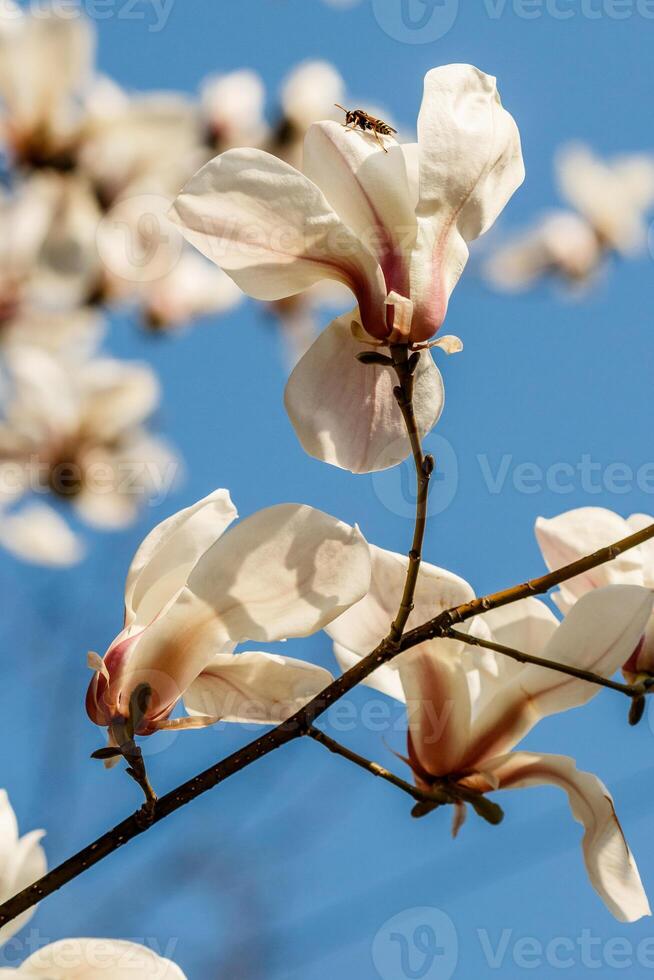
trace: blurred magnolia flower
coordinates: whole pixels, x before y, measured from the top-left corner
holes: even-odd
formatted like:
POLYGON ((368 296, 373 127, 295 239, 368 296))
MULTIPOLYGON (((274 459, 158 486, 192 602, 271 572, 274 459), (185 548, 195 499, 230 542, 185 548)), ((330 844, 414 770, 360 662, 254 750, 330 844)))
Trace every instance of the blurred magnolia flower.
POLYGON ((84 176, 77 173, 64 174, 51 171, 43 171, 31 181, 47 199, 49 210, 45 227, 40 228, 39 240, 34 250, 24 291, 26 301, 45 310, 69 310, 94 298, 100 281, 101 270, 96 243, 96 237, 102 213, 92 186, 84 176))
POLYGON ((545 215, 530 229, 496 248, 485 263, 485 274, 492 285, 509 290, 526 289, 545 276, 554 276, 573 286, 588 284, 600 270, 609 254, 631 255, 642 249, 647 241, 647 215, 654 205, 654 158, 643 154, 619 156, 608 162, 602 161, 583 145, 577 144, 564 148, 558 155, 556 165, 558 183, 562 195, 575 211, 554 211, 545 215))
POLYGON ((647 242, 647 214, 654 205, 654 158, 641 154, 619 156, 610 161, 604 161, 597 157, 582 143, 563 148, 557 159, 557 171, 559 184, 564 197, 590 225, 604 248, 628 255, 641 249, 647 242))
POLYGON ((302 164, 304 138, 311 125, 322 120, 339 118, 339 111, 334 104, 345 100, 345 83, 337 69, 329 62, 311 59, 300 64, 290 73, 283 83, 280 94, 281 115, 268 146, 269 152, 299 169, 302 164))
POLYGON ((89 664, 96 671, 87 696, 87 710, 92 721, 109 729, 110 746, 123 744, 134 695, 146 685, 149 696, 134 732, 146 736, 158 730, 202 727, 220 720, 274 724, 286 720, 331 681, 328 671, 293 659, 260 652, 233 653, 237 645, 248 640, 267 642, 310 635, 326 625, 366 593, 371 578, 368 546, 358 530, 308 506, 287 504, 260 511, 225 533, 237 515, 227 490, 217 490, 206 498, 167 519, 150 533, 136 553, 126 581, 125 626, 102 659, 90 654, 89 664), (172 720, 169 716, 182 696, 190 716, 172 720))
MULTIPOLYGON (((585 704, 598 692, 597 686, 540 666, 523 665, 486 651, 482 654, 458 641, 437 639, 418 645, 370 675, 369 685, 406 703, 409 723, 408 758, 418 786, 426 790, 441 784, 482 795, 496 790, 544 784, 558 785, 567 793, 574 817, 584 825, 583 853, 590 881, 610 910, 621 921, 633 921, 649 913, 649 906, 631 853, 627 847, 608 791, 594 775, 578 771, 572 758, 513 750, 542 718, 585 704)), ((577 666, 610 678, 635 648, 647 627, 654 599, 651 590, 637 586, 614 586, 593 591, 578 602, 561 625, 546 605, 532 598, 490 612, 475 620, 470 632, 491 635, 496 642, 551 661, 577 666)), ((372 587, 364 599, 327 627, 340 665, 345 671, 371 651, 386 634, 402 594, 408 559, 373 547, 372 587)), ((414 610, 409 629, 472 597, 471 587, 451 573, 423 563, 420 570, 414 610)), ((466 813, 463 801, 456 803, 454 828, 457 832, 466 813)))
POLYGON ((248 68, 230 73, 212 75, 204 80, 200 93, 200 106, 210 145, 216 150, 222 150, 235 146, 245 145, 254 146, 261 145, 267 137, 268 129, 264 114, 266 95, 264 83, 257 73, 248 68))
POLYGON ((78 308, 65 312, 57 312, 39 309, 31 306, 26 308, 10 320, 0 324, 0 350, 24 346, 41 348, 72 363, 82 364, 96 351, 104 334, 104 324, 99 312, 89 308, 78 308))
POLYGON ((197 317, 222 314, 236 307, 243 299, 243 293, 223 271, 207 261, 195 251, 185 248, 177 262, 168 274, 148 285, 141 293, 143 315, 147 324, 154 330, 167 330, 188 324, 197 317))
POLYGON ((187 177, 207 156, 202 146, 202 130, 199 112, 191 100, 175 92, 158 92, 129 96, 104 82, 102 91, 90 105, 97 115, 91 114, 87 120, 83 143, 79 155, 79 165, 92 182, 104 206, 109 208, 118 198, 141 193, 174 193, 187 177))
MULTIPOLYGON (((568 511, 548 520, 540 516, 535 523, 536 537, 545 561, 550 570, 555 570, 641 530, 654 523, 654 518, 644 514, 634 514, 625 519, 610 510, 598 507, 585 507, 568 511)), ((565 615, 583 595, 593 590, 615 584, 638 585, 654 590, 654 542, 648 541, 636 548, 631 549, 618 557, 564 583, 553 595, 554 602, 565 615)), ((628 681, 634 682, 639 674, 654 674, 654 615, 650 620, 642 642, 630 652, 621 665, 628 681)))
POLYGON ((545 216, 528 231, 494 250, 485 263, 485 274, 493 285, 510 291, 528 288, 543 277, 550 275, 562 278, 571 285, 587 283, 597 271, 602 261, 603 251, 593 230, 584 219, 572 212, 556 211, 545 216))
POLYGON ((81 96, 89 82, 94 51, 94 35, 90 24, 84 17, 69 10, 60 14, 54 5, 44 8, 41 3, 26 12, 10 0, 4 0, 0 15, 0 138, 19 163, 29 166, 50 166, 67 168, 75 150, 81 121, 81 96))
POLYGON ((175 964, 144 946, 130 942, 111 939, 75 938, 62 940, 40 948, 17 968, 0 967, 0 976, 14 974, 15 980, 100 980, 105 977, 109 980, 132 980, 136 977, 152 980, 185 980, 185 976, 175 964))
POLYGON ((5 508, 0 519, 0 535, 5 545, 26 559, 45 560, 50 564, 68 564, 80 555, 56 515, 46 516, 46 504, 15 514, 5 509, 31 494, 51 494, 70 503, 79 516, 92 526, 108 529, 122 528, 134 520, 141 506, 169 490, 178 463, 164 443, 148 434, 143 425, 159 403, 159 386, 150 368, 97 356, 84 361, 55 356, 42 348, 17 345, 6 350, 4 361, 5 374, 0 425, 0 506, 5 508), (42 531, 48 539, 38 541, 42 531))
MULTIPOLYGON (((349 287, 359 303, 356 309, 332 323, 299 363, 289 382, 285 403, 302 444, 311 455, 359 473, 384 468, 401 461, 410 451, 393 393, 393 375, 387 367, 358 363, 355 354, 373 345, 426 342, 443 324, 450 295, 468 258, 467 243, 487 230, 525 176, 516 125, 499 101, 495 80, 470 66, 454 65, 428 72, 418 125, 419 145, 390 144, 385 152, 370 134, 349 131, 335 122, 312 125, 305 140, 304 174, 260 149, 229 150, 208 164, 184 187, 171 212, 189 241, 229 273, 242 290, 259 300, 276 301, 300 293, 321 280, 332 279, 349 287)), ((442 380, 429 352, 422 352, 417 373, 416 410, 422 435, 436 423, 443 406, 442 380)))
MULTIPOLYGON (((41 830, 30 832, 19 838, 18 824, 6 791, 3 788, 0 792, 0 902, 4 902, 18 892, 27 887, 45 874, 47 869, 45 853, 40 843, 45 832, 41 830)), ((30 920, 35 911, 33 907, 0 929, 0 945, 4 944, 30 920)))

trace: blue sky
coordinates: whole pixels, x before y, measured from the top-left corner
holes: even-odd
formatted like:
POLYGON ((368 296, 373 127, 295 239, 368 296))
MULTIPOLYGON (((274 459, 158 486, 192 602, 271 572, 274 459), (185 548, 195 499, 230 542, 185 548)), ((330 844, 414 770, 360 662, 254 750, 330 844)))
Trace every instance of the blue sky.
MULTIPOLYGON (((193 977, 281 980, 461 978, 498 975, 491 958, 495 950, 503 975, 560 975, 555 958, 575 957, 571 975, 613 976, 630 951, 640 977, 653 968, 651 919, 631 927, 614 922, 586 881, 579 845, 580 831, 557 790, 525 790, 503 797, 507 820, 497 829, 470 818, 456 842, 449 840, 449 813, 413 822, 404 796, 329 756, 316 744, 297 744, 279 752, 166 822, 45 903, 30 925, 48 941, 68 935, 112 935, 156 941, 193 977), (444 952, 433 961, 414 950, 413 973, 389 973, 400 940, 429 936, 431 926, 444 952)), ((0 643, 6 663, 0 701, 5 737, 3 777, 24 830, 43 825, 51 864, 131 811, 138 798, 127 777, 87 760, 101 738, 83 713, 87 649, 103 651, 120 626, 123 576, 135 547, 153 523, 218 486, 227 486, 242 514, 279 501, 305 501, 360 525, 371 542, 406 551, 411 531, 404 484, 398 476, 354 477, 305 457, 282 409, 284 371, 277 338, 254 303, 174 339, 144 338, 129 321, 114 321, 109 345, 116 355, 149 359, 160 373, 165 394, 160 426, 183 451, 188 475, 177 491, 127 533, 95 536, 90 557, 78 570, 61 572, 33 569, 0 555, 0 643)), ((521 298, 494 295, 476 278, 473 259, 451 302, 446 331, 463 337, 465 352, 443 362, 448 405, 430 446, 444 462, 426 547, 426 558, 466 576, 479 592, 518 582, 542 569, 532 530, 535 517, 591 503, 621 512, 654 511, 652 487, 634 478, 654 457, 651 435, 653 259, 647 256, 616 268, 579 303, 544 288, 521 298), (600 465, 594 493, 577 477, 565 494, 554 493, 546 478, 554 463, 581 464, 585 456, 600 465), (607 466, 626 463, 635 475, 626 493, 611 492, 607 466), (543 472, 526 493, 519 482, 526 462, 543 472)), ((327 57, 342 71, 355 101, 386 106, 393 118, 411 126, 419 105, 423 73, 434 65, 467 60, 498 76, 504 103, 520 123, 528 179, 500 220, 506 230, 555 202, 551 163, 558 144, 579 137, 605 153, 654 149, 648 127, 654 87, 650 65, 654 26, 645 3, 571 0, 529 4, 465 1, 450 31, 433 43, 407 44, 383 31, 369 0, 339 11, 317 0, 175 0, 163 30, 153 31, 155 7, 116 0, 98 21, 100 66, 128 88, 195 90, 204 74, 247 66, 260 70, 272 95, 292 65, 307 57, 327 57)), ((649 893, 654 894, 649 795, 654 713, 635 731, 626 727, 626 704, 606 692, 585 711, 548 720, 529 736, 527 748, 570 754, 608 783, 649 893)), ((150 745, 153 782, 162 792, 252 737, 245 729, 217 730, 150 745)), ((384 734, 358 728, 339 735, 353 747, 401 770, 390 750, 404 747, 398 724, 384 734)), ((328 639, 317 637, 294 650, 297 654, 333 667, 328 639)), ((356 691, 352 701, 362 710, 370 695, 356 691)), ((4 953, 11 959, 27 933, 4 953)))

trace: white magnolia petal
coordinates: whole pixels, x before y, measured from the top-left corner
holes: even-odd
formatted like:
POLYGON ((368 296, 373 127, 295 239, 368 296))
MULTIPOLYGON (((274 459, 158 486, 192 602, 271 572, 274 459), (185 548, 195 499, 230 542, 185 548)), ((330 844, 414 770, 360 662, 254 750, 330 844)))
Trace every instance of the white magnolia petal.
POLYGON ((195 317, 226 312, 236 306, 243 298, 243 294, 228 275, 195 252, 189 249, 184 251, 179 260, 168 274, 149 284, 145 291, 146 314, 150 322, 158 328, 183 324, 195 317))
MULTIPOLYGON (((392 370, 384 366, 359 363, 356 355, 371 348, 355 338, 351 326, 355 311, 333 321, 312 345, 296 366, 289 379, 285 395, 286 408, 302 446, 309 455, 355 473, 378 471, 395 465, 407 457, 411 451, 404 423, 393 392, 395 381, 392 370)), ((421 355, 415 378, 414 403, 418 427, 422 436, 426 435, 438 421, 444 405, 444 392, 442 378, 429 352, 425 351, 421 355)))
POLYGON ((424 643, 402 654, 398 661, 398 667, 405 694, 409 727, 409 756, 417 778, 444 776, 459 771, 461 761, 464 757, 469 739, 471 716, 471 703, 466 672, 461 662, 462 645, 453 641, 439 640, 424 643))
MULTIPOLYGON (((326 627, 326 632, 335 642, 364 657, 386 636, 399 608, 407 572, 408 560, 406 556, 369 545, 372 562, 372 576, 369 590, 363 599, 326 627)), ((471 601, 475 593, 467 582, 452 572, 437 567, 423 561, 420 566, 414 599, 414 607, 407 624, 408 629, 418 626, 446 610, 471 601)))
POLYGON ((516 649, 534 656, 540 656, 559 625, 559 620, 545 603, 534 597, 527 598, 489 611, 477 617, 489 627, 493 640, 498 643, 516 649))
POLYGON ((18 975, 25 980, 132 980, 136 977, 160 980, 185 980, 185 976, 175 964, 143 946, 125 941, 109 939, 76 938, 58 941, 39 950, 27 959, 19 969, 18 975))
POLYGON ((417 306, 411 338, 415 341, 426 340, 435 333, 444 320, 450 296, 467 261, 467 244, 488 229, 525 177, 518 130, 512 117, 502 108, 494 78, 469 65, 450 65, 429 72, 426 76, 423 102, 418 121, 418 136, 420 159, 420 197, 416 212, 419 220, 419 235, 413 258, 410 294, 417 306))
POLYGON ((332 122, 323 122, 310 127, 305 140, 303 170, 310 179, 320 187, 330 204, 348 227, 352 229, 376 257, 383 272, 388 292, 396 291, 403 296, 409 296, 409 256, 417 225, 407 171, 406 157, 398 144, 390 144, 385 153, 370 135, 348 130, 342 125, 332 122))
MULTIPOLYGON (((121 530, 131 525, 137 518, 141 501, 138 496, 120 492, 115 488, 99 490, 92 487, 85 487, 73 498, 73 506, 79 517, 91 527, 101 530, 121 530)), ((109 463, 99 463, 104 467, 109 463)))
POLYGON ((18 513, 0 512, 0 545, 22 560, 36 564, 53 567, 67 567, 78 563, 84 557, 85 549, 80 539, 54 509, 43 503, 33 503, 25 505, 18 513))
POLYGON ((131 564, 127 578, 125 591, 126 625, 129 626, 136 622, 144 626, 153 619, 185 583, 191 570, 200 558, 238 516, 227 490, 219 489, 189 507, 174 514, 155 527, 141 544, 131 564))
POLYGON ((184 704, 189 714, 210 716, 228 722, 271 724, 280 724, 289 718, 331 683, 333 677, 327 670, 296 659, 262 652, 247 652, 233 655, 218 654, 184 693, 184 704))
POLYGON ((363 596, 370 585, 370 558, 367 544, 358 530, 308 506, 288 504, 257 512, 219 539, 199 559, 188 576, 188 584, 135 641, 119 680, 121 711, 126 712, 131 694, 140 683, 148 683, 154 692, 147 717, 155 721, 166 714, 218 652, 232 651, 235 644, 249 639, 270 642, 290 637, 302 637, 317 631, 363 596))
MULTIPOLYGON (((397 667, 398 657, 394 660, 376 669, 362 681, 363 684, 400 702, 404 703, 406 699, 401 679, 397 667)), ((361 661, 362 655, 353 651, 335 641, 332 648, 340 669, 344 673, 361 661)))
MULTIPOLYGON (((535 534, 546 564, 550 570, 554 570, 590 554, 627 536, 631 533, 628 523, 618 515, 607 509, 595 507, 586 507, 569 511, 550 519, 539 517, 535 525, 535 534)), ((631 549, 610 562, 600 565, 565 583, 566 591, 578 598, 591 589, 614 584, 643 584, 643 558, 640 549, 631 549)))
MULTIPOLYGON (((45 853, 40 843, 45 831, 33 831, 19 838, 17 821, 5 790, 0 790, 0 901, 4 901, 31 884, 46 873, 47 865, 45 853)), ((0 943, 4 943, 21 929, 31 918, 35 910, 31 908, 0 929, 0 943)))
MULTIPOLYGON (((575 604, 542 651, 543 659, 588 670, 605 677, 611 677, 629 658, 637 647, 646 629, 654 603, 654 592, 641 586, 613 585, 587 593, 575 604)), ((521 673, 520 683, 526 694, 530 696, 532 709, 536 707, 541 715, 556 713, 585 703, 599 692, 596 685, 540 667, 530 665, 521 673)))
MULTIPOLYGON (((269 154, 257 149, 234 149, 226 152, 208 163, 190 180, 174 203, 171 216, 189 242, 227 272, 244 292, 260 300, 278 300, 298 293, 326 278, 339 280, 350 288, 371 320, 381 318, 386 291, 382 273, 374 257, 337 216, 318 187, 296 169, 269 154)), ((381 338, 386 335, 385 323, 376 322, 376 331, 381 338)))
POLYGON ((593 774, 577 770, 573 759, 569 757, 519 752, 489 761, 486 766, 500 781, 501 789, 518 788, 551 784, 558 786, 566 792, 574 818, 585 827, 582 845, 586 867, 591 884, 614 916, 620 921, 631 922, 651 914, 649 904, 634 860, 617 817, 611 795, 601 781, 593 774))
POLYGON ((79 422, 80 404, 66 364, 42 348, 19 345, 10 348, 3 355, 11 392, 5 397, 6 405, 4 413, 9 427, 16 433, 38 445, 50 438, 63 438, 75 431, 79 422))
MULTIPOLYGON (((609 677, 630 658, 642 637, 652 610, 654 595, 650 590, 636 586, 611 586, 589 592, 577 602, 541 652, 542 657, 553 662, 573 666, 609 677)), ((510 676, 475 722, 466 766, 485 766, 485 759, 510 750, 544 717, 585 704, 599 692, 599 686, 549 668, 526 664, 523 669, 510 676)))
POLYGON ((189 589, 212 606, 222 619, 231 640, 238 642, 248 639, 269 642, 285 638, 306 636, 324 627, 368 592, 371 572, 369 548, 359 530, 307 505, 285 504, 259 511, 241 523, 213 545, 197 564, 188 579, 189 589))

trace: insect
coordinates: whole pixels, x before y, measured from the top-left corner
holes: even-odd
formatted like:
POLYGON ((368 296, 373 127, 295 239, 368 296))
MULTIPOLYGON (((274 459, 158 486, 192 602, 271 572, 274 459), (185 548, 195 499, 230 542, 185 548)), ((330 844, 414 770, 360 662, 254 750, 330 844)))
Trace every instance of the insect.
POLYGON ((339 104, 335 106, 345 112, 346 116, 345 123, 345 127, 352 130, 359 129, 363 131, 372 133, 375 139, 385 152, 388 152, 380 136, 392 136, 398 132, 384 121, 370 115, 361 109, 355 109, 349 110, 339 104))

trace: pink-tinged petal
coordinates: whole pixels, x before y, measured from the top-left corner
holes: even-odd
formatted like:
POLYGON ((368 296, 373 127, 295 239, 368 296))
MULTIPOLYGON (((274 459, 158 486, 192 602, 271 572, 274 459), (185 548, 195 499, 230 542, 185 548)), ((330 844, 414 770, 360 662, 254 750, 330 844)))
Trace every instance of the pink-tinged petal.
MULTIPOLYGON (((590 592, 579 600, 540 653, 542 657, 555 663, 570 665, 610 678, 627 660, 639 643, 651 614, 654 596, 650 590, 636 586, 612 586, 590 592)), ((466 764, 471 767, 486 765, 483 760, 511 749, 544 717, 585 704, 599 692, 600 686, 545 667, 525 665, 497 694, 476 721, 466 764)))
MULTIPOLYGON (((379 471, 395 465, 410 455, 411 450, 404 423, 393 392, 396 381, 392 368, 360 363, 356 354, 372 349, 355 337, 351 328, 355 311, 333 321, 312 345, 296 366, 289 379, 285 395, 286 409, 303 448, 311 456, 356 473, 379 471)), ((415 378, 414 402, 418 427, 422 436, 428 433, 439 419, 445 401, 442 378, 429 352, 425 351, 421 355, 415 378)))
POLYGON ((161 957, 150 949, 134 943, 114 939, 72 938, 59 941, 40 949, 25 961, 18 972, 26 980, 106 980, 132 980, 136 977, 157 980, 185 980, 185 976, 179 968, 169 960, 161 957))
POLYGON ((234 149, 226 152, 205 165, 189 182, 175 201, 171 214, 187 240, 228 273, 245 293, 259 300, 275 301, 296 294, 324 279, 334 279, 348 286, 357 298, 369 331, 373 329, 377 337, 384 338, 388 332, 383 321, 386 289, 382 272, 374 256, 342 222, 317 186, 293 167, 263 151, 255 149, 234 149))
POLYGON ((370 586, 370 560, 368 546, 358 530, 308 506, 287 504, 263 510, 242 522, 208 549, 188 577, 188 585, 136 639, 120 672, 119 697, 111 696, 122 714, 127 714, 131 694, 139 684, 148 683, 153 693, 144 728, 154 730, 216 654, 232 650, 235 644, 249 639, 267 642, 308 635, 319 630, 361 598, 370 586))
POLYGON ((467 676, 460 657, 464 645, 451 641, 441 640, 424 643, 406 652, 399 658, 398 667, 405 694, 409 727, 409 757, 417 779, 428 782, 428 777, 446 776, 459 770, 467 748, 470 730, 471 706, 467 676))
MULTIPOLYGON (((634 860, 617 817, 612 797, 602 782, 594 775, 577 769, 574 760, 568 757, 518 752, 486 762, 485 769, 498 779, 502 789, 521 788, 544 785, 557 785, 567 794, 573 816, 585 828, 582 845, 585 864, 591 884, 612 914, 620 921, 632 922, 651 914, 649 904, 634 860)), ((486 792, 493 788, 481 774, 465 782, 473 787, 486 792)))
POLYGON ((395 291, 404 296, 409 296, 409 259, 417 228, 415 205, 412 200, 405 155, 399 144, 389 144, 385 153, 370 135, 348 130, 336 122, 320 122, 310 128, 305 139, 303 170, 308 177, 321 188, 326 198, 345 224, 350 228, 376 257, 383 272, 388 292, 395 291))
MULTIPOLYGON (((32 831, 19 838, 17 820, 5 789, 0 791, 0 901, 4 901, 34 882, 46 872, 47 866, 45 853, 40 843, 44 835, 44 830, 32 831)), ((32 917, 35 909, 30 909, 0 929, 0 943, 4 943, 21 929, 32 917)))
POLYGON ((239 654, 218 654, 184 694, 184 704, 189 714, 211 716, 224 722, 279 724, 285 721, 328 686, 333 678, 329 672, 317 666, 292 658, 261 652, 247 652, 239 654))
MULTIPOLYGON (((554 570, 588 555, 629 535, 631 530, 627 522, 616 514, 604 508, 587 507, 569 511, 550 519, 539 517, 535 525, 536 537, 545 561, 550 570, 554 570)), ((565 591, 577 598, 592 589, 613 584, 643 584, 643 558, 640 549, 631 549, 610 562, 601 565, 565 583, 565 591)))
POLYGON ((518 130, 512 116, 501 106, 495 79, 468 65, 450 65, 429 71, 425 79, 424 98, 418 121, 418 138, 420 157, 420 195, 417 211, 420 227, 418 243, 412 268, 411 297, 417 305, 411 339, 419 341, 428 339, 442 325, 450 296, 468 259, 467 244, 489 228, 525 177, 518 130))
POLYGON ((155 527, 140 545, 132 562, 127 578, 125 595, 126 625, 131 625, 138 621, 141 626, 146 626, 184 585, 191 571, 199 559, 224 532, 238 516, 227 490, 219 489, 191 506, 174 514, 155 527))

